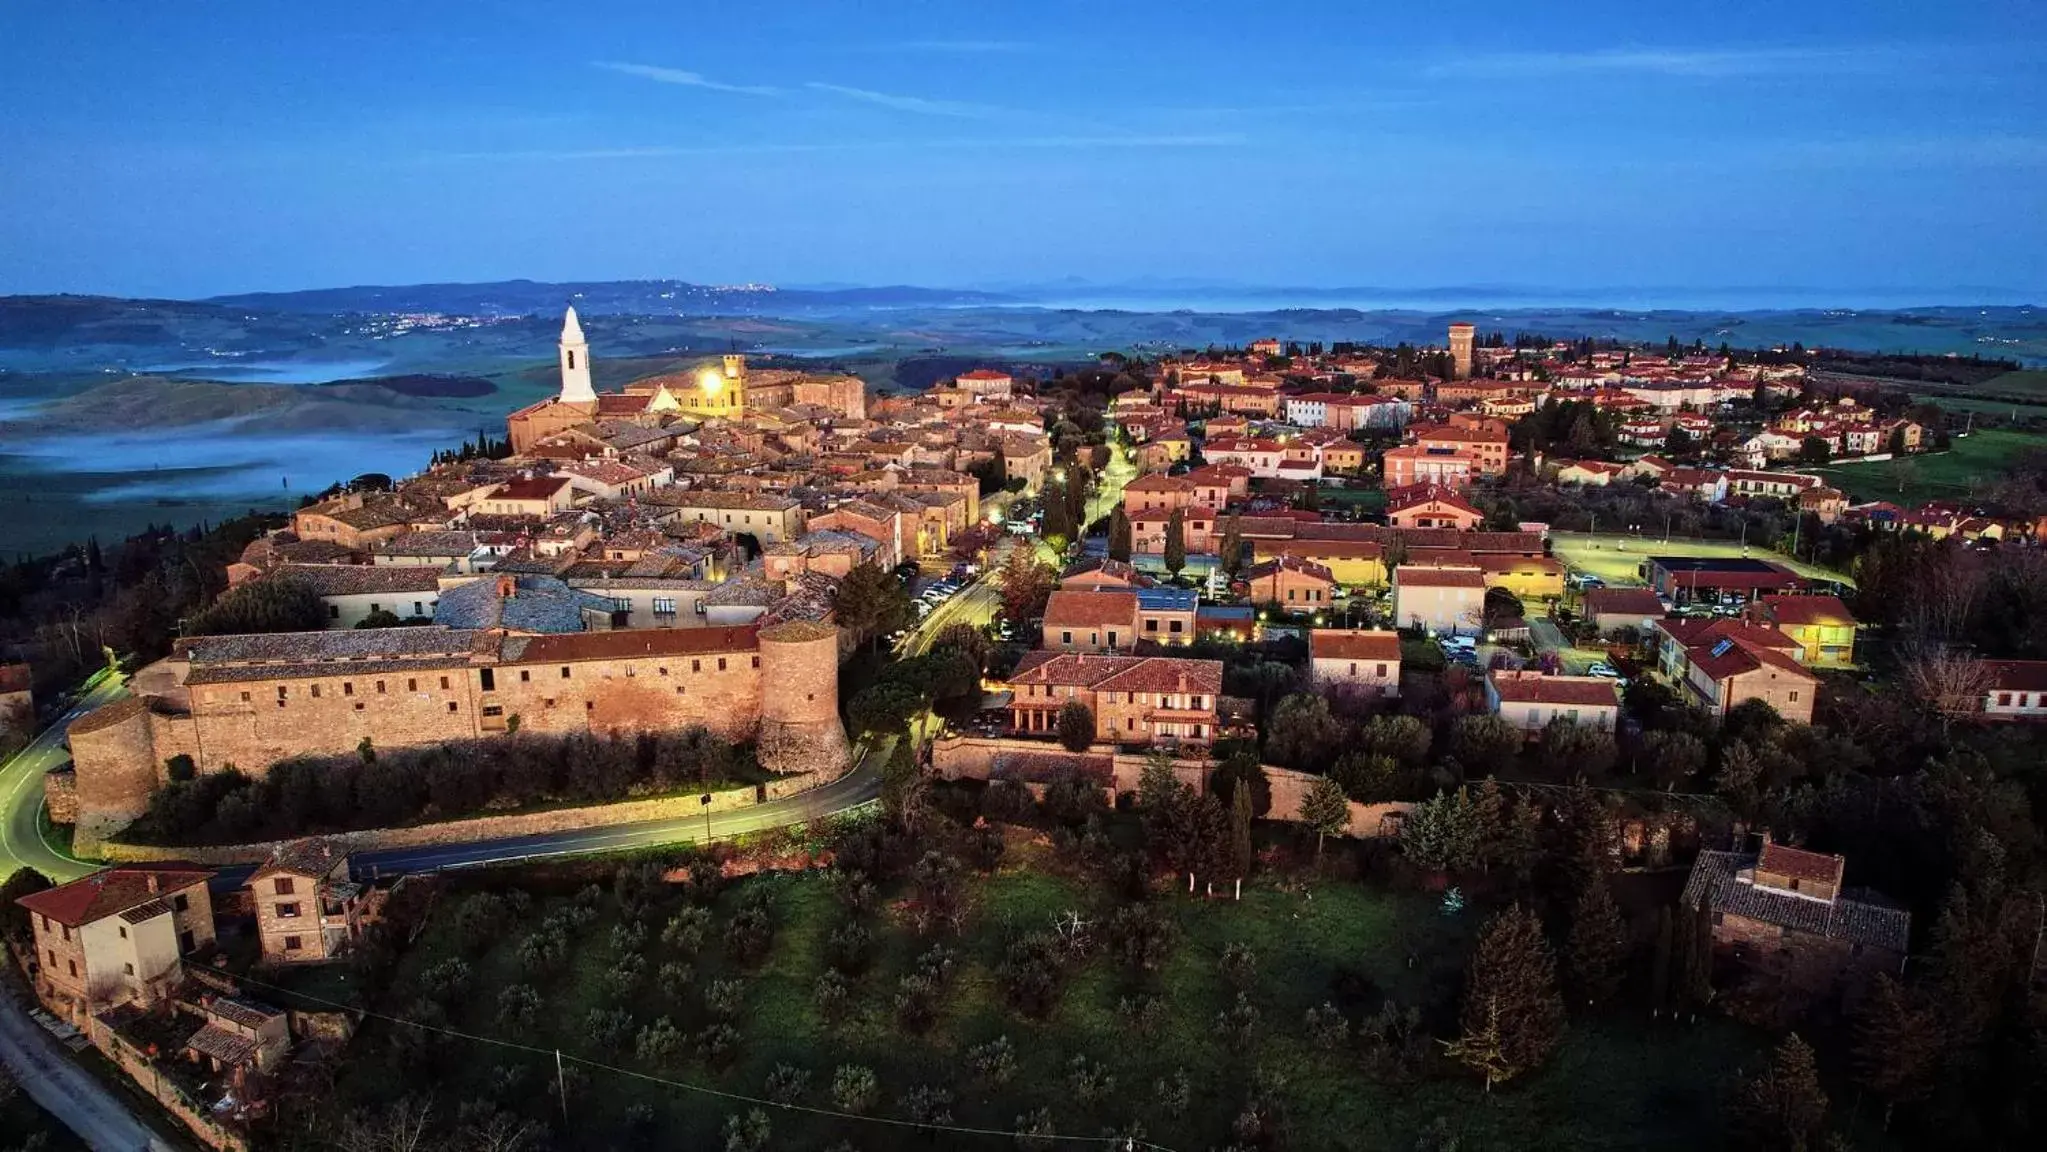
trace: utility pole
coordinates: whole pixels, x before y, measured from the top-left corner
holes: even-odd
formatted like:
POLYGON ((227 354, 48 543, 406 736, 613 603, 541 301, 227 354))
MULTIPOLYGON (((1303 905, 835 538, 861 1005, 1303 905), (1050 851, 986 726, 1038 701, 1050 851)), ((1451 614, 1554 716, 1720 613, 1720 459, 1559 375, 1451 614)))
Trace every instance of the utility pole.
POLYGON ((557 1068, 557 1089, 561 1107, 565 1131, 569 1123, 565 1085, 565 1076, 561 1051, 557 1048, 555 1052, 557 1068))

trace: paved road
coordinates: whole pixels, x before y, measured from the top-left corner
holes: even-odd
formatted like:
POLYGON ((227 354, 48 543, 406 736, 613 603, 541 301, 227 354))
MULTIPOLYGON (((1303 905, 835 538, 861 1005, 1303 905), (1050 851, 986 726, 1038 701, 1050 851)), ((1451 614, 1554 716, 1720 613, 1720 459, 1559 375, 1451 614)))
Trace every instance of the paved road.
POLYGON ((0 993, 0 1062, 12 1070, 29 1096, 63 1123, 91 1148, 105 1152, 136 1152, 143 1149, 171 1152, 172 1147, 129 1111, 125 1102, 78 1065, 54 1038, 31 1019, 23 1005, 11 994, 0 993))
POLYGON ((23 866, 32 867, 59 882, 85 874, 93 867, 63 853, 43 837, 40 820, 43 799, 42 780, 44 773, 69 761, 69 753, 64 742, 70 724, 90 711, 128 695, 125 678, 113 673, 101 676, 74 706, 0 769, 0 878, 23 866))
MULTIPOLYGON (((416 872, 702 841, 708 826, 702 816, 679 818, 452 845, 354 853, 351 868, 359 880, 416 872)), ((861 806, 877 798, 880 791, 880 767, 894 750, 893 736, 855 749, 860 758, 854 769, 837 781, 798 795, 745 808, 713 813, 707 830, 714 840, 791 825, 861 806)))

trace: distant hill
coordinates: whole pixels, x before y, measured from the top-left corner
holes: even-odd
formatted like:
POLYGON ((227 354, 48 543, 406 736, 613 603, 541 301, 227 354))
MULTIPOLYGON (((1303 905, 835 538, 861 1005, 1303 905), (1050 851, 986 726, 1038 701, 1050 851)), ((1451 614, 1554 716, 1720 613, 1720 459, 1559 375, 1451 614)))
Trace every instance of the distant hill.
POLYGON ((0 423, 0 432, 13 437, 93 432, 101 433, 175 428, 215 424, 240 424, 264 433, 404 431, 423 422, 447 423, 446 414, 428 402, 369 382, 320 387, 225 383, 140 375, 113 381, 46 404, 27 419, 0 423))
POLYGON ((492 381, 480 377, 460 375, 420 373, 341 380, 318 385, 323 388, 366 386, 376 387, 408 396, 436 398, 476 398, 494 394, 498 389, 492 381))
POLYGON ((992 292, 898 286, 784 290, 705 286, 677 280, 571 282, 557 283, 517 280, 478 284, 450 283, 401 286, 361 286, 214 297, 203 304, 313 314, 432 312, 466 315, 515 316, 557 313, 569 303, 590 314, 673 315, 772 315, 818 311, 833 312, 880 308, 950 307, 1028 302, 1019 298, 992 292))

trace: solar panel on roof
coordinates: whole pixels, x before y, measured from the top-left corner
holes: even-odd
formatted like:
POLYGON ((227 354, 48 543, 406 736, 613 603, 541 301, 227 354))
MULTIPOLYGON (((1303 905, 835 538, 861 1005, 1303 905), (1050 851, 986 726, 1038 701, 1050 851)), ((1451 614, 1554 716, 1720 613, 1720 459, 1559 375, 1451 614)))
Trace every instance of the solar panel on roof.
POLYGON ((1721 639, 1712 649, 1710 655, 1715 658, 1725 655, 1734 645, 1734 641, 1730 639, 1721 639))

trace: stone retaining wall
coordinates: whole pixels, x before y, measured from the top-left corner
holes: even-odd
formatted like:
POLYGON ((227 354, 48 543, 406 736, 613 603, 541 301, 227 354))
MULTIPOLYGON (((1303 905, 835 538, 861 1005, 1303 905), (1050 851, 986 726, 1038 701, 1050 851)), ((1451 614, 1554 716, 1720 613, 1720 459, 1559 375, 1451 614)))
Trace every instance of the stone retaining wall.
MULTIPOLYGON (((933 742, 932 771, 946 779, 988 780, 995 760, 1005 754, 1065 754, 1060 745, 1038 741, 962 736, 933 742)), ((1296 823, 1305 795, 1318 776, 1268 765, 1262 767, 1271 789, 1272 805, 1265 818, 1296 823)), ((1414 805, 1407 803, 1364 804, 1351 802, 1351 819, 1344 834, 1363 839, 1396 834, 1399 821, 1414 805)), ((1094 755, 1111 755, 1114 791, 1134 792, 1147 759, 1143 755, 1110 752, 1105 745, 1089 751, 1094 755)), ((1180 760, 1173 763, 1177 779, 1200 792, 1205 791, 1213 765, 1203 760, 1180 760)))
POLYGON ((76 773, 68 767, 48 771, 43 778, 44 798, 52 824, 75 825, 77 821, 78 805, 76 773))
MULTIPOLYGON (((460 844, 703 815, 705 808, 696 794, 597 805, 474 818, 397 828, 336 833, 324 837, 350 852, 460 844)), ((87 841, 82 830, 75 849, 80 856, 97 856, 113 863, 173 859, 216 865, 264 861, 288 841, 219 846, 177 847, 87 841)), ((713 793, 712 811, 721 812, 755 806, 759 790, 749 786, 713 793)), ((802 779, 818 782, 815 774, 772 782, 767 788, 776 796, 794 795, 803 786, 774 794, 774 785, 802 779)))

